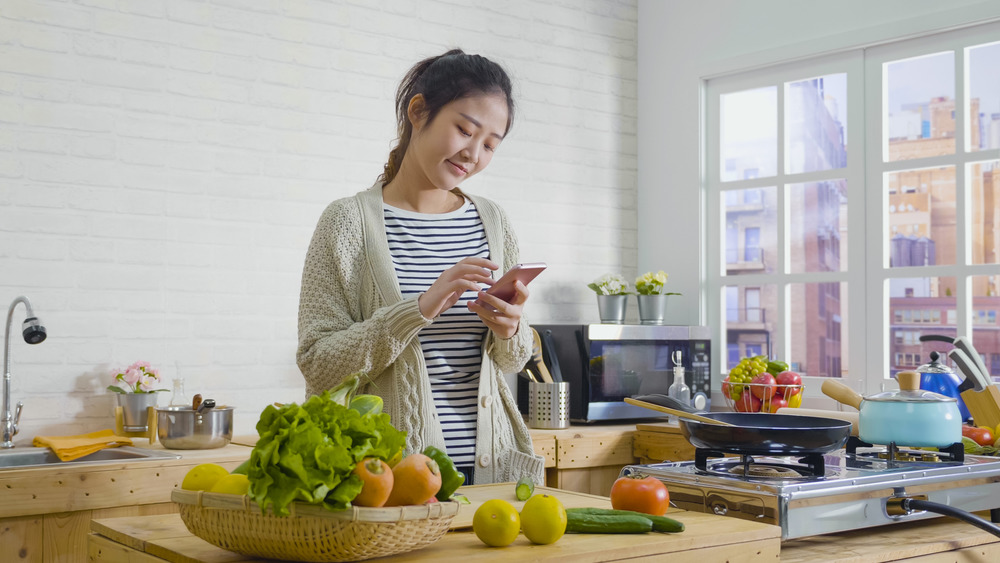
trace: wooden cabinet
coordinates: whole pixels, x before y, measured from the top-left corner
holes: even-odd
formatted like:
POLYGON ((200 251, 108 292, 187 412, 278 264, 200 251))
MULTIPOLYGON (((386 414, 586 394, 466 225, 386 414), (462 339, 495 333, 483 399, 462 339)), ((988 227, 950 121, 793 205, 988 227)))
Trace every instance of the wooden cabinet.
MULTIPOLYGON (((30 563, 87 563, 87 540, 91 519, 168 514, 177 512, 176 505, 170 501, 170 491, 179 486, 188 470, 201 463, 216 463, 231 470, 249 457, 250 448, 232 444, 220 449, 175 451, 181 459, 136 461, 93 465, 59 465, 51 467, 0 470, 0 489, 3 501, 0 505, 0 561, 30 563)), ((151 446, 141 440, 135 439, 136 446, 162 450, 159 444, 151 446)))
POLYGON ((659 463, 665 461, 682 461, 693 460, 695 455, 695 449, 682 434, 677 423, 656 423, 654 424, 636 424, 633 443, 633 452, 641 464, 659 463))
POLYGON ((598 426, 574 426, 560 430, 547 430, 531 429, 531 433, 535 452, 546 457, 546 485, 552 488, 604 496, 608 495, 623 466, 636 463, 638 459, 633 453, 633 435, 636 429, 636 424, 598 426))

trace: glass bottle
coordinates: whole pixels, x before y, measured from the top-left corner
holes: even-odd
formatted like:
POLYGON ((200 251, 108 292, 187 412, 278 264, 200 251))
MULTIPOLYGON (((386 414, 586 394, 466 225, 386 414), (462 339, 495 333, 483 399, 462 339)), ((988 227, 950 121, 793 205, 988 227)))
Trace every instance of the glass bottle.
POLYGON ((181 378, 175 378, 173 381, 173 390, 169 406, 176 407, 187 406, 188 404, 184 388, 184 380, 181 378))
POLYGON ((677 366, 673 368, 673 382, 668 389, 668 396, 677 400, 686 405, 690 405, 691 399, 691 394, 690 389, 685 382, 685 368, 681 366, 677 366))

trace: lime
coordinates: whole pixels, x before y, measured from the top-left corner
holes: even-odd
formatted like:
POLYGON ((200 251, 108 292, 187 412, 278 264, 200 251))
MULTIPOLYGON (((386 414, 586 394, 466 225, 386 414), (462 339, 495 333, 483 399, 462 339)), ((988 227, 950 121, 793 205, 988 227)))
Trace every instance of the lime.
POLYGON ((526 502, 520 514, 521 522, 524 534, 533 544, 552 544, 564 535, 567 525, 567 514, 561 502, 553 496, 540 494, 532 497, 526 502))
POLYGON ((229 475, 229 471, 219 465, 210 463, 198 465, 191 469, 185 476, 182 482, 181 488, 186 490, 199 491, 209 491, 217 481, 223 477, 229 475))
POLYGON ((509 503, 500 499, 494 499, 486 502, 476 510, 473 519, 473 529, 478 538, 487 545, 494 547, 503 547, 509 545, 517 538, 520 527, 520 518, 516 509, 509 503))
POLYGON ((222 493, 240 495, 247 495, 249 488, 249 481, 247 476, 243 474, 234 474, 224 476, 216 481, 214 485, 209 490, 209 492, 218 493, 222 493))

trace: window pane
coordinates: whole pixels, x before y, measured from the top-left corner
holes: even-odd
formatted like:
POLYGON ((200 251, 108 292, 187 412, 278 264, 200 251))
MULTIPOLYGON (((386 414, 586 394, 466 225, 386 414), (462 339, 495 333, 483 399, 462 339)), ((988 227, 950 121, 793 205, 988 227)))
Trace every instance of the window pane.
POLYGON ((790 270, 793 273, 828 271, 845 271, 847 266, 847 203, 846 180, 840 179, 820 182, 788 185, 790 270))
POLYGON ((990 161, 988 162, 972 163, 967 166, 967 178, 971 188, 970 193, 972 257, 972 264, 993 264, 1000 263, 1000 227, 997 223, 1000 219, 998 211, 1000 207, 1000 161, 990 161))
POLYGON ((933 350, 944 356, 952 346, 945 343, 919 341, 920 336, 927 334, 945 335, 953 338, 957 335, 953 317, 947 311, 956 308, 956 278, 952 277, 936 278, 907 278, 887 280, 889 289, 890 307, 889 326, 890 332, 888 361, 891 375, 903 370, 916 368, 930 361, 929 354, 933 350))
POLYGON ((890 267, 918 266, 956 263, 956 230, 955 167, 944 167, 901 171, 885 174, 889 234, 890 267))
POLYGON ((973 345, 979 353, 992 377, 1000 381, 1000 325, 997 320, 1000 315, 1000 275, 991 276, 972 276, 973 309, 972 313, 973 335, 973 345))
POLYGON ((798 371, 804 375, 820 377, 844 377, 847 372, 847 340, 843 336, 847 334, 847 283, 829 283, 789 284, 790 304, 791 347, 788 362, 799 366, 798 371))
POLYGON ((777 225, 776 188, 771 187, 725 191, 724 200, 725 211, 724 222, 725 233, 723 253, 725 257, 725 275, 733 275, 768 272, 772 272, 777 256, 777 225))
POLYGON ((786 131, 785 168, 787 173, 798 173, 846 167, 846 122, 847 103, 846 99, 847 81, 846 74, 835 74, 816 78, 785 84, 785 121, 786 131))
POLYGON ((727 348, 730 352, 730 369, 736 365, 740 358, 762 354, 770 355, 773 325, 777 317, 777 290, 775 285, 766 285, 762 286, 728 286, 724 288, 728 298, 730 290, 736 290, 737 302, 735 311, 726 311, 726 320, 727 348), (734 349, 738 352, 735 362, 732 361, 734 349))
POLYGON ((1000 42, 967 49, 969 95, 970 143, 970 150, 974 151, 1000 148, 1000 42))
POLYGON ((888 161, 894 161, 955 153, 954 52, 939 53, 885 64, 887 124, 888 134, 888 161))
POLYGON ((720 95, 721 117, 721 169, 720 174, 722 181, 729 181, 774 176, 777 169, 777 86, 769 87, 720 95))

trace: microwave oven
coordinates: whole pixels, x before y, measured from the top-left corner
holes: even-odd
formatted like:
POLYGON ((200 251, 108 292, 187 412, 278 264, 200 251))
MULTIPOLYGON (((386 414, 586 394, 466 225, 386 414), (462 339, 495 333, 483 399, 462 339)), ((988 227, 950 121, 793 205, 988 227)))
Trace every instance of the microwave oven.
MULTIPOLYGON (((692 405, 706 411, 710 410, 711 384, 711 363, 710 334, 708 327, 698 326, 589 324, 540 324, 531 326, 541 334, 546 334, 553 350, 543 346, 543 355, 547 365, 551 365, 550 355, 555 354, 563 379, 569 382, 570 421, 581 423, 645 419, 662 416, 650 410, 625 403, 624 397, 657 393, 667 394, 673 379, 675 360, 679 355, 687 384, 691 391, 692 405)), ((528 402, 526 378, 517 377, 517 397, 520 411, 526 414, 528 402)))

